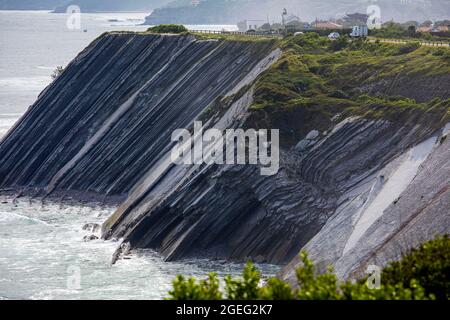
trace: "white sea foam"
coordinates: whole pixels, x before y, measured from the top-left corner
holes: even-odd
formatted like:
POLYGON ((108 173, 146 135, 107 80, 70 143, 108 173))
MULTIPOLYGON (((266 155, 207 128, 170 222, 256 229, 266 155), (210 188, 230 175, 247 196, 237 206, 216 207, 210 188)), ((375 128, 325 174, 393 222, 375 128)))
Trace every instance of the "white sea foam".
MULTIPOLYGON (((1 278, 0 295, 9 299, 160 299, 167 296, 172 281, 177 274, 183 274, 202 277, 213 271, 222 276, 227 273, 236 275, 242 271, 243 264, 231 264, 218 261, 196 260, 177 262, 165 262, 160 255, 150 250, 134 251, 130 260, 121 260, 111 267, 110 262, 113 254, 120 242, 97 240, 85 243, 82 238, 90 233, 81 229, 85 223, 101 223, 113 212, 115 208, 101 207, 70 206, 52 203, 42 203, 36 200, 20 199, 13 204, 10 198, 0 197, 0 272, 1 278), (78 267, 80 271, 80 290, 68 288, 67 281, 70 274, 68 267, 78 267)), ((265 275, 274 275, 279 269, 273 266, 259 266, 265 275)))
POLYGON ((36 66, 37 69, 46 70, 51 70, 51 71, 55 70, 55 67, 53 66, 47 66, 40 65, 36 66))
POLYGON ((2 138, 15 123, 18 119, 19 118, 18 116, 13 114, 14 115, 0 115, 0 139, 2 138))
MULTIPOLYGON (((36 201, 20 200, 13 204, 11 200, 0 198, 0 299, 157 299, 165 296, 176 274, 203 276, 214 270, 220 275, 240 273, 243 266, 239 265, 201 260, 178 262, 166 262, 155 252, 146 250, 134 252, 131 260, 122 260, 113 266, 109 264, 119 242, 98 240, 84 243, 83 237, 89 234, 81 228, 86 223, 103 223, 115 208, 94 208, 78 206, 67 206, 36 201), (67 289, 68 267, 76 265, 81 268, 81 290, 71 290, 67 289)), ((148 26, 135 26, 136 19, 143 20, 144 14, 83 14, 82 30, 72 31, 65 28, 67 16, 44 12, 16 11, 0 11, 0 19, 2 58, 0 62, 0 135, 4 135, 36 98, 39 92, 51 82, 52 65, 66 65, 93 40, 105 31, 118 30, 144 31, 148 26), (111 24, 110 19, 118 19, 117 26, 111 24)), ((228 26, 191 26, 192 29, 228 29, 228 26)), ((272 266, 263 266, 263 274, 272 275, 279 269, 272 266)))
POLYGON ((0 79, 0 91, 9 91, 13 90, 22 91, 36 91, 43 90, 51 81, 50 73, 47 77, 43 76, 37 77, 16 77, 4 78, 0 79))

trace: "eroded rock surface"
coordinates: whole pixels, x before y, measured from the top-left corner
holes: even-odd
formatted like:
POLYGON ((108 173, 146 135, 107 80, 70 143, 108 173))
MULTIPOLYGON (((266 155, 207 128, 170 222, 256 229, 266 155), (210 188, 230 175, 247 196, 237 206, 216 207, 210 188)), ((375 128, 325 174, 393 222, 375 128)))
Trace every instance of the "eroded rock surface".
MULTIPOLYGON (((328 265, 333 265, 336 274, 342 279, 363 277, 369 265, 384 266, 387 262, 400 258, 403 253, 427 240, 449 232, 450 228, 450 144, 447 138, 449 132, 447 126, 423 142, 409 149, 387 164, 358 182, 340 197, 335 214, 327 222, 320 232, 312 238, 304 248, 323 271, 328 265)), ((283 270, 281 277, 294 284, 296 281, 295 270, 301 263, 297 257, 283 270)))
POLYGON ((66 69, 64 73, 42 93, 37 101, 0 144, 0 185, 4 187, 35 188, 52 192, 56 190, 70 190, 88 192, 104 195, 125 195, 173 144, 169 143, 171 134, 176 128, 186 128, 198 115, 218 98, 237 86, 273 49, 273 42, 199 41, 192 36, 144 35, 129 33, 109 33, 99 38, 79 55, 66 69))
POLYGON ((170 157, 172 148, 171 133, 178 128, 192 129, 193 121, 201 119, 206 129, 246 128, 257 122, 258 116, 252 108, 256 79, 281 56, 272 41, 202 41, 190 36, 148 35, 129 33, 110 33, 102 36, 82 52, 67 68, 64 73, 41 94, 38 100, 0 143, 0 186, 5 190, 14 190, 40 196, 58 194, 71 199, 116 199, 120 206, 102 227, 103 239, 124 239, 111 261, 124 257, 134 248, 151 248, 159 251, 169 260, 191 257, 218 258, 241 261, 251 259, 260 262, 289 263, 281 277, 295 283, 293 271, 298 264, 296 257, 301 249, 306 249, 320 266, 335 264, 337 274, 343 278, 360 275, 368 264, 382 264, 393 257, 402 242, 406 247, 449 230, 449 147, 448 130, 429 125, 411 115, 390 120, 347 116, 333 118, 328 128, 310 128, 312 115, 305 109, 278 118, 279 126, 284 120, 304 134, 291 134, 281 150, 280 169, 277 175, 262 176, 258 165, 174 165, 170 157))

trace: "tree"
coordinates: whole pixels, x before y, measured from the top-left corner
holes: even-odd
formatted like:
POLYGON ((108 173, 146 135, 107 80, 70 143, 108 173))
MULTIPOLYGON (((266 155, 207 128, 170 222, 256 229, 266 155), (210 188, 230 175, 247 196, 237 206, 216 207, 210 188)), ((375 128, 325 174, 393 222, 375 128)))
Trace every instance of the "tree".
POLYGON ((407 35, 411 37, 414 37, 416 34, 416 27, 414 25, 410 25, 407 30, 407 35))

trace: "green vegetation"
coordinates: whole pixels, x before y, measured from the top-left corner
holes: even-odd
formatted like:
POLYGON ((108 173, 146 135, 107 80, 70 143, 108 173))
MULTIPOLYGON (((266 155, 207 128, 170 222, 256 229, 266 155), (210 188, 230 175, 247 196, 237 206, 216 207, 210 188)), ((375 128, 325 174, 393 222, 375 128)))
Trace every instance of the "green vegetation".
POLYGON ((398 54, 407 54, 413 52, 421 47, 421 46, 420 42, 409 42, 399 47, 399 48, 398 54))
POLYGON ((202 40, 223 40, 232 41, 251 42, 270 41, 276 44, 276 39, 269 35, 267 36, 263 35, 253 36, 250 34, 238 34, 230 32, 228 33, 226 32, 214 34, 212 33, 208 33, 190 32, 190 34, 194 35, 197 39, 202 40))
MULTIPOLYGON (((439 90, 441 81, 447 81, 450 70, 450 48, 439 48, 420 46, 416 40, 405 44, 392 44, 364 39, 350 39, 345 36, 333 41, 314 32, 277 39, 233 34, 206 34, 182 32, 183 35, 193 34, 197 39, 216 39, 220 41, 259 41, 269 42, 275 47, 280 47, 283 51, 282 57, 258 78, 255 85, 254 102, 246 125, 253 128, 280 128, 282 148, 292 147, 311 130, 328 131, 336 122, 349 116, 390 119, 405 125, 414 125, 419 122, 438 128, 450 120, 450 102, 444 90, 439 90)), ((227 109, 228 103, 210 108, 205 116, 214 115, 227 109)), ((159 26, 148 29, 160 32, 173 32, 172 27, 159 26)))
POLYGON ((166 33, 179 34, 183 33, 188 32, 188 29, 182 25, 169 24, 166 24, 162 25, 158 25, 147 29, 148 32, 157 33, 166 33))
MULTIPOLYGON (((390 22, 386 24, 380 29, 375 29, 371 30, 370 35, 382 38, 396 38, 396 39, 408 37, 412 36, 411 31, 408 31, 408 28, 398 23, 397 23, 390 22)), ((414 33, 415 35, 415 31, 414 29, 414 33)))
POLYGON ((401 283, 406 287, 412 280, 416 280, 425 290, 426 294, 433 294, 438 299, 449 299, 450 293, 450 238, 447 236, 428 242, 416 249, 414 249, 400 261, 393 262, 383 270, 382 277, 383 281, 387 284, 401 283))
POLYGON ((334 41, 311 32, 298 36, 289 36, 279 41, 279 45, 283 50, 283 56, 257 80, 255 91, 255 99, 252 107, 253 113, 249 120, 249 126, 256 127, 262 126, 280 128, 284 147, 292 146, 308 132, 313 129, 324 131, 329 129, 335 116, 340 115, 336 120, 352 115, 400 120, 403 124, 406 119, 412 122, 421 121, 440 126, 450 119, 450 101, 439 97, 439 91, 427 95, 427 89, 419 93, 415 87, 429 86, 430 90, 434 87, 431 81, 436 77, 450 75, 450 48, 440 48, 422 47, 416 42, 401 45, 373 42, 363 39, 350 41, 346 36, 334 41))
POLYGON ((288 284, 277 278, 271 278, 261 287, 261 273, 249 262, 245 268, 241 278, 234 279, 229 276, 225 278, 225 285, 222 291, 220 287, 220 282, 216 274, 210 274, 207 279, 198 281, 194 278, 187 279, 179 275, 173 283, 173 290, 169 292, 171 300, 219 300, 223 299, 234 300, 343 300, 413 300, 448 299, 450 292, 449 288, 450 262, 450 237, 444 236, 423 244, 420 248, 413 250, 399 261, 389 264, 383 271, 381 275, 381 285, 379 289, 369 289, 365 279, 355 282, 339 282, 330 267, 326 273, 318 274, 306 253, 302 252, 300 256, 303 265, 296 270, 297 280, 297 288, 293 288, 288 284))
MULTIPOLYGON (((374 29, 370 31, 370 35, 381 38, 404 39, 413 39, 433 41, 444 41, 448 42, 450 39, 450 32, 448 31, 432 32, 434 33, 426 32, 417 32, 418 27, 431 27, 432 23, 431 21, 425 22, 422 25, 414 21, 410 21, 405 23, 388 22, 382 25, 382 28, 378 29, 374 29)), ((448 25, 449 21, 436 21, 434 25, 435 27, 448 25)))

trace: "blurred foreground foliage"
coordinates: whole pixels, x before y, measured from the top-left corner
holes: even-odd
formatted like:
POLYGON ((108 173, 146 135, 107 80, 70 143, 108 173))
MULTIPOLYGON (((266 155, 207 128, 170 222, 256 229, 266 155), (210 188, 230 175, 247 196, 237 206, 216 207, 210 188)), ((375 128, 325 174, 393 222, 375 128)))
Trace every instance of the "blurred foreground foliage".
POLYGON ((399 261, 391 263, 382 270, 381 277, 381 285, 379 289, 369 289, 366 280, 340 282, 330 266, 327 272, 319 274, 305 251, 300 254, 302 265, 296 270, 297 286, 294 288, 289 284, 277 278, 271 278, 262 285, 261 274, 251 262, 246 265, 240 278, 225 277, 224 285, 222 289, 218 276, 212 272, 206 279, 200 280, 178 276, 173 283, 173 288, 169 293, 170 300, 291 300, 295 299, 300 300, 421 300, 448 299, 449 295, 450 257, 450 240, 447 235, 425 243, 417 249, 413 249, 399 261))

